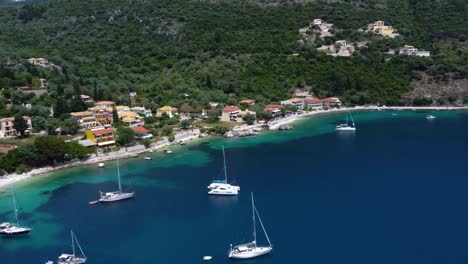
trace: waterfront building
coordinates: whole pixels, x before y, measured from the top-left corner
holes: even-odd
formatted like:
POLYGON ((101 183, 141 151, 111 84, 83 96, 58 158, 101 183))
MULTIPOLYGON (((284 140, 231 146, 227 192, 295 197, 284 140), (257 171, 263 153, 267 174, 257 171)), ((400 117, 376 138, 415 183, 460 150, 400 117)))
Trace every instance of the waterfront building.
POLYGON ((97 129, 87 129, 86 132, 86 138, 91 141, 97 144, 97 146, 101 147, 110 146, 115 144, 115 136, 114 129, 112 128, 99 128, 97 129))
POLYGON ((241 111, 241 110, 238 106, 234 106, 230 105, 232 106, 227 106, 223 108, 222 113, 220 120, 224 122, 231 122, 229 121, 235 122, 237 121, 238 115, 241 111))

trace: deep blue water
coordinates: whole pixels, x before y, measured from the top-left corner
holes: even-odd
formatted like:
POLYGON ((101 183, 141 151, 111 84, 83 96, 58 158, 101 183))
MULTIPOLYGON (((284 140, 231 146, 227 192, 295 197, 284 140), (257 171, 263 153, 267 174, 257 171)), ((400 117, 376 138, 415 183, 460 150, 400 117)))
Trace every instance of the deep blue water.
MULTIPOLYGON (((263 140, 248 139, 250 144, 243 144, 242 138, 232 142, 221 139, 188 146, 176 150, 173 156, 157 156, 149 162, 140 159, 123 162, 122 169, 125 185, 137 190, 136 199, 114 204, 91 206, 86 202, 95 199, 98 191, 115 189, 113 163, 103 170, 86 167, 68 171, 47 181, 28 184, 18 187, 18 201, 23 195, 24 218, 34 229, 32 233, 19 241, 0 239, 0 264, 44 263, 48 260, 55 260, 60 253, 70 251, 69 230, 74 230, 89 260, 92 264, 165 263, 177 264, 200 263, 203 255, 213 255, 212 263, 229 263, 226 254, 230 243, 246 242, 251 236, 250 192, 254 192, 257 207, 274 246, 273 254, 253 260, 234 262, 254 264, 314 263, 329 264, 357 263, 362 264, 466 263, 468 259, 468 115, 464 113, 440 113, 437 119, 430 121, 425 119, 425 113, 399 112, 397 116, 391 116, 389 112, 355 113, 358 129, 355 133, 336 133, 333 129, 334 122, 342 116, 327 116, 306 121, 297 125, 296 130, 265 135, 263 140), (241 187, 240 197, 208 197, 206 188, 213 176, 220 175, 222 163, 220 148, 222 144, 226 145, 229 172, 234 175, 241 187), (50 225, 41 228, 40 222, 48 221, 50 225), (317 127, 324 128, 324 132, 314 133, 317 127), (290 137, 286 140, 277 140, 277 137, 290 137), (32 192, 38 197, 30 198, 32 192)), ((1 201, 0 219, 12 217, 3 210, 10 200, 4 197, 1 201)), ((259 244, 266 241, 259 231, 259 244)))

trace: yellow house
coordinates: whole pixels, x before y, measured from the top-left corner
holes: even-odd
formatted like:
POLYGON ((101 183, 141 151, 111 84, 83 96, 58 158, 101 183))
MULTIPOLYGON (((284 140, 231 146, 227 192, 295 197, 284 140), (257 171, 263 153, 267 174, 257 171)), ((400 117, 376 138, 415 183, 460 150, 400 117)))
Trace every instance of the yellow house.
POLYGON ((385 25, 384 21, 377 21, 369 25, 369 29, 373 31, 375 32, 373 33, 379 34, 383 36, 388 36, 394 33, 395 29, 391 26, 385 26, 385 25))
POLYGON ((166 115, 170 118, 174 117, 173 116, 178 114, 178 109, 170 106, 165 106, 158 109, 157 110, 156 116, 159 117, 163 117, 161 116, 166 115))
POLYGON ((114 130, 111 128, 103 128, 99 129, 87 129, 86 131, 86 135, 87 139, 95 143, 100 147, 107 146, 115 144, 115 137, 114 130))

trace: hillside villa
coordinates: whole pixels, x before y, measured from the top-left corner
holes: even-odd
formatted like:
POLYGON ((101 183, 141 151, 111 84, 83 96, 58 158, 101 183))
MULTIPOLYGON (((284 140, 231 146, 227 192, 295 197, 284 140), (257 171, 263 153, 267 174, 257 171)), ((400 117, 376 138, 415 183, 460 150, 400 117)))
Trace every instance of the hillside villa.
POLYGON ((86 104, 89 103, 93 103, 94 101, 90 96, 83 94, 81 94, 80 97, 82 101, 86 104))
POLYGON ((373 33, 387 37, 389 37, 393 38, 399 35, 400 34, 395 33, 394 34, 395 30, 392 26, 386 26, 384 22, 385 21, 377 21, 368 25, 367 31, 373 32, 373 33))
POLYGON ((28 61, 31 65, 45 67, 49 67, 50 65, 49 66, 49 61, 47 59, 43 58, 31 58, 29 59, 28 60, 28 61))
POLYGON ((100 101, 95 103, 95 107, 104 108, 104 109, 109 108, 113 108, 115 105, 115 103, 111 101, 100 101))
POLYGON ((285 107, 283 105, 273 104, 269 104, 265 106, 263 110, 266 112, 271 113, 273 117, 276 117, 281 115, 282 111, 281 109, 285 107))
POLYGON ((399 55, 414 56, 426 57, 430 57, 430 51, 420 50, 419 49, 409 45, 404 45, 404 46, 400 48, 399 55))
MULTIPOLYGON (((0 138, 14 137, 18 136, 18 134, 13 124, 15 118, 13 117, 6 117, 8 118, 4 118, 0 119, 0 138)), ((32 122, 30 117, 28 116, 23 116, 23 118, 26 122, 28 127, 26 131, 25 130, 26 135, 32 131, 32 122)))
POLYGON ((158 109, 157 110, 156 115, 157 117, 161 117, 165 115, 171 118, 175 115, 178 115, 178 109, 171 106, 165 106, 158 109))

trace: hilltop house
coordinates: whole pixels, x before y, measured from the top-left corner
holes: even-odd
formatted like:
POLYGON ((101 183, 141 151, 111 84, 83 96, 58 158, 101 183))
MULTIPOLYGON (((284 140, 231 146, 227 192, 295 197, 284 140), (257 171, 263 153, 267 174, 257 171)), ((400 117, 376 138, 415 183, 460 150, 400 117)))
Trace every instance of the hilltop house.
POLYGON ((84 94, 82 94, 81 93, 80 98, 85 104, 92 103, 95 101, 89 96, 84 94))
POLYGON ((115 136, 113 128, 100 128, 96 129, 87 129, 86 131, 86 135, 87 139, 97 144, 97 146, 101 147, 110 146, 115 144, 115 136))
MULTIPOLYGON (((13 124, 15 118, 13 117, 6 117, 8 118, 4 118, 0 119, 0 138, 11 137, 16 137, 18 134, 13 124)), ((26 122, 28 127, 26 131, 25 130, 26 135, 32 131, 32 125, 31 118, 28 116, 23 116, 23 118, 26 122)))
POLYGON ((237 106, 227 106, 222 109, 222 114, 220 120, 224 122, 228 122, 230 121, 234 122, 237 121, 238 115, 241 111, 241 109, 237 106))
POLYGON ((426 57, 430 57, 430 51, 420 50, 419 49, 409 45, 404 45, 401 49, 400 47, 399 55, 415 56, 426 57))
POLYGON ((398 34, 394 33, 395 29, 391 26, 386 26, 384 22, 385 21, 377 21, 368 25, 368 31, 370 31, 376 34, 388 37, 393 37, 391 38, 398 36, 398 34))
POLYGON ((47 79, 43 78, 39 78, 39 87, 40 89, 44 89, 47 88, 47 87, 49 83, 47 79))
POLYGON ((178 109, 170 106, 165 106, 158 109, 157 110, 156 115, 157 117, 161 117, 165 115, 171 118, 175 115, 178 115, 178 109))
POLYGON ((43 58, 31 58, 29 59, 28 60, 28 61, 31 65, 45 67, 49 67, 50 65, 49 66, 49 61, 47 59, 43 58))

